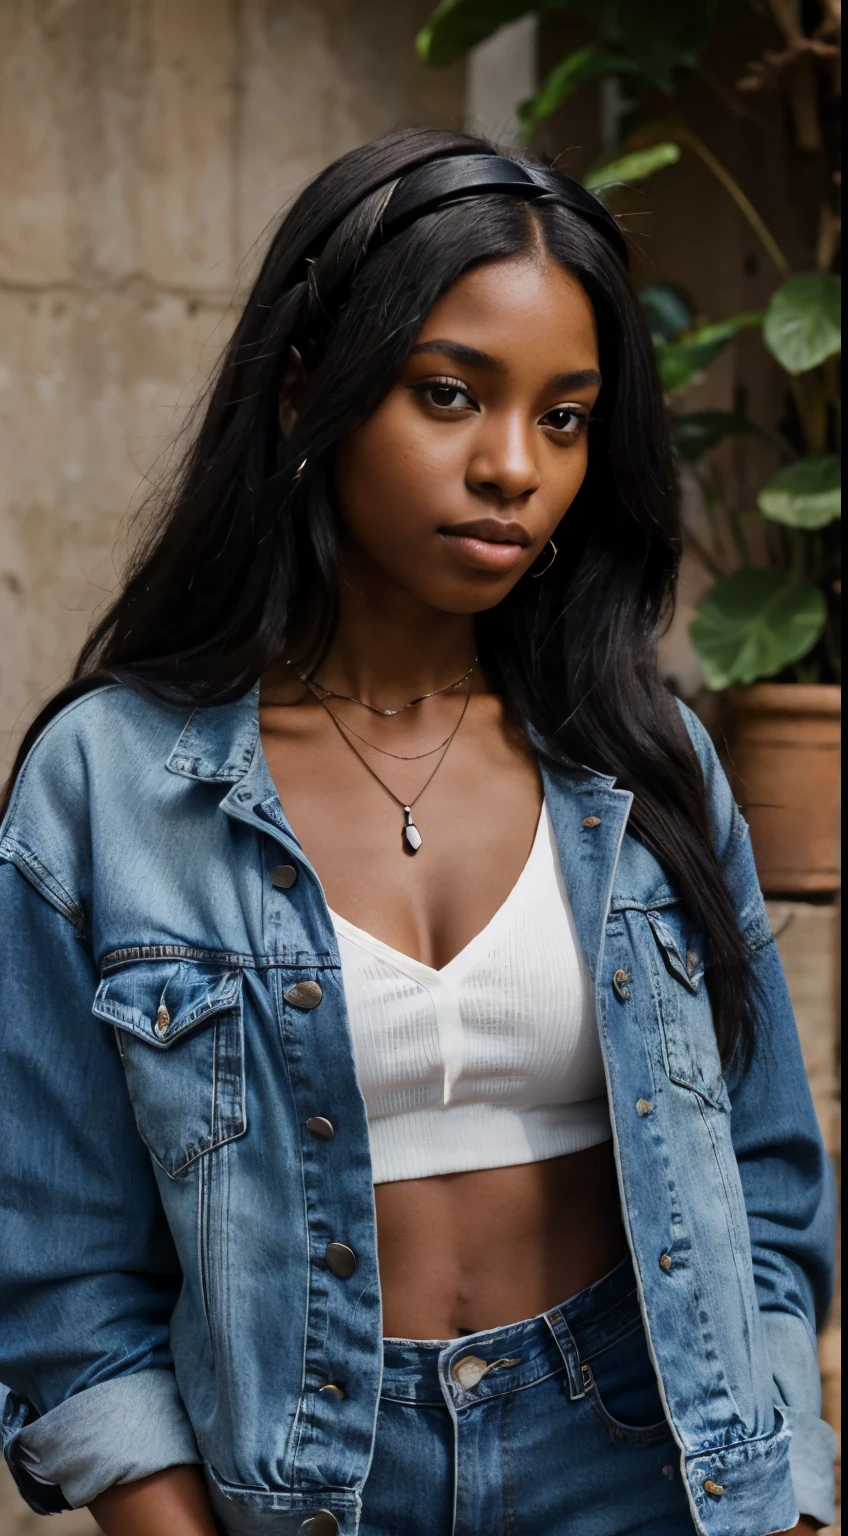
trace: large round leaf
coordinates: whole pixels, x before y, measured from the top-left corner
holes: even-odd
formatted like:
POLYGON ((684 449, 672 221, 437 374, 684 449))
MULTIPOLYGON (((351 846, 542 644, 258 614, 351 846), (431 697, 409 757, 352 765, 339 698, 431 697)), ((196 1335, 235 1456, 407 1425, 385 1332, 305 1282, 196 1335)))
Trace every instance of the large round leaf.
POLYGON ((818 587, 794 583, 784 571, 745 567, 720 580, 699 603, 690 631, 701 662, 707 687, 717 691, 733 685, 749 685, 763 677, 770 677, 807 655, 822 634, 826 618, 826 603, 818 587))
POLYGON ((813 530, 823 528, 841 516, 841 462, 835 455, 824 455, 799 461, 784 468, 763 488, 758 497, 759 510, 770 520, 792 527, 813 530))
POLYGON ((813 368, 841 350, 841 314, 840 281, 834 274, 814 272, 788 279, 772 297, 764 319, 763 332, 766 345, 788 373, 798 374, 813 368))

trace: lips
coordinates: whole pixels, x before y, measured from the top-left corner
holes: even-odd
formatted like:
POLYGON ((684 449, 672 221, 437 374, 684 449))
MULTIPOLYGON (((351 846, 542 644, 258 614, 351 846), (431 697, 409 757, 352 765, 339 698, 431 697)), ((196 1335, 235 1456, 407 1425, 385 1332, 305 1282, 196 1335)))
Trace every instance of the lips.
POLYGON ((533 542, 530 533, 518 522, 505 522, 496 518, 487 518, 443 527, 439 532, 446 545, 463 564, 477 570, 503 575, 514 569, 523 560, 525 549, 533 542))
POLYGON ((532 541, 531 534, 517 521, 504 522, 496 518, 487 518, 441 528, 442 534, 454 538, 466 538, 485 543, 504 544, 516 544, 526 548, 532 541))

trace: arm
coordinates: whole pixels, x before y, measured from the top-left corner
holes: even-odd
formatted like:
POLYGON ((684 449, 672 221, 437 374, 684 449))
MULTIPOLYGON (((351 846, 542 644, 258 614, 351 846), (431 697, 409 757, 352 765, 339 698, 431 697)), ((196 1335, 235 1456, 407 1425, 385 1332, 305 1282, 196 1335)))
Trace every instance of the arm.
POLYGON ((105 1536, 216 1536, 216 1528, 200 1470, 192 1465, 168 1469, 128 1484, 114 1487, 99 1495, 88 1507, 105 1536))
POLYGON ((785 977, 760 892, 747 826, 738 810, 709 738, 695 717, 683 712, 705 774, 717 848, 740 930, 749 946, 756 989, 757 1045, 749 1068, 729 1073, 728 1086, 732 1107, 732 1137, 745 1199, 756 1287, 775 1386, 775 1400, 792 1431, 790 1459, 799 1510, 810 1519, 809 1530, 833 1521, 834 1432, 821 1418, 821 1389, 816 1350, 816 1327, 821 1324, 832 1292, 835 1235, 833 1175, 817 1123, 785 977))
POLYGON ((10 1389, 3 1417, 4 1450, 23 1497, 40 1513, 90 1504, 103 1490, 200 1459, 173 1372, 169 1343, 170 1318, 182 1280, 149 1159, 137 1132, 112 1031, 90 1013, 96 978, 90 953, 63 909, 61 892, 37 890, 18 868, 0 858, 0 1043, 3 1057, 0 1073, 0 1313, 0 1378, 10 1389))

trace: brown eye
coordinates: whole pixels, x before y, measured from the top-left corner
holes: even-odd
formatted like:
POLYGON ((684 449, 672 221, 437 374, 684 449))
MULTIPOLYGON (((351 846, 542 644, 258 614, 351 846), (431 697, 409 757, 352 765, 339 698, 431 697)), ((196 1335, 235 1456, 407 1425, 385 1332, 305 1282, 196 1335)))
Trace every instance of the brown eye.
POLYGON ((584 413, 571 407, 561 407, 548 412, 543 421, 563 436, 577 436, 585 425, 586 419, 584 413))
POLYGON ((445 409, 453 409, 469 405, 470 401, 465 391, 457 385, 446 383, 442 384, 435 384, 428 386, 426 391, 432 403, 438 407, 445 409))

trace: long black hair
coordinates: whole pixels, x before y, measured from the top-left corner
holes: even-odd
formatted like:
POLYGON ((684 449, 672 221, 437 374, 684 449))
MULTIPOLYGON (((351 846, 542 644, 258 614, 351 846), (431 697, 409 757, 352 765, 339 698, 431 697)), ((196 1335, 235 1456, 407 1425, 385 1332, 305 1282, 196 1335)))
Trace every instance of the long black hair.
POLYGON ((583 763, 613 776, 635 795, 629 827, 654 852, 707 937, 709 987, 723 1059, 745 1058, 754 1043, 750 969, 712 843, 704 780, 681 717, 658 672, 656 636, 671 606, 680 551, 676 479, 651 343, 617 243, 557 199, 558 175, 535 166, 533 175, 550 182, 551 194, 534 203, 491 191, 426 212, 381 244, 380 218, 399 177, 433 158, 499 152, 493 144, 459 133, 410 129, 353 151, 332 164, 303 191, 277 230, 208 395, 202 422, 119 593, 86 640, 70 681, 41 712, 25 736, 13 774, 47 721, 73 698, 116 678, 166 698, 215 705, 242 695, 280 653, 305 592, 323 608, 323 638, 333 631, 339 570, 333 488, 333 446, 386 396, 432 304, 460 275, 482 262, 508 258, 539 245, 578 278, 595 308, 602 378, 585 482, 558 531, 559 558, 541 581, 520 580, 504 602, 477 620, 480 659, 515 721, 529 727, 550 758, 567 768, 583 763), (279 428, 279 395, 292 345, 304 358, 308 380, 303 408, 290 439, 279 428))

